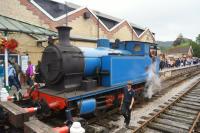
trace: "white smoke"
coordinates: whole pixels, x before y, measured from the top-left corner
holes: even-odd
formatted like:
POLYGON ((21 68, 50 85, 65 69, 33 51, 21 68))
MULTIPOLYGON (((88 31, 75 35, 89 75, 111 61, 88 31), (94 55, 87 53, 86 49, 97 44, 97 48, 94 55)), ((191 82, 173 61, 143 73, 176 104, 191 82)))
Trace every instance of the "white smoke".
POLYGON ((145 86, 144 97, 147 98, 151 99, 153 95, 154 94, 160 91, 161 87, 161 83, 159 77, 159 76, 156 72, 156 62, 152 63, 148 68, 147 73, 147 78, 145 86))

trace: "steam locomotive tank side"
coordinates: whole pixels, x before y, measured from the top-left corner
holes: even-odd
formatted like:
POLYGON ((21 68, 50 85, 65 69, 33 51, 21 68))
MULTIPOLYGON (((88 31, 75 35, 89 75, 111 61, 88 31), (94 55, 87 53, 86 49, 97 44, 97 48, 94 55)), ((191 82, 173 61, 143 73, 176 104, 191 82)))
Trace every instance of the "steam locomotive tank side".
MULTIPOLYGON (((89 48, 84 47, 80 47, 78 48, 82 51, 84 58, 84 76, 86 77, 90 76, 94 76, 95 75, 97 70, 101 70, 101 67, 102 63, 101 59, 103 56, 107 56, 112 54, 121 55, 130 55, 132 54, 128 51, 118 50, 112 49, 105 47, 89 48)), ((106 39, 107 40, 102 39, 102 41, 108 41, 108 43, 110 42, 106 39)))
POLYGON ((97 44, 97 48, 80 48, 83 53, 84 57, 84 62, 85 66, 84 71, 84 76, 91 76, 96 74, 96 70, 98 69, 101 73, 107 72, 107 75, 101 75, 102 79, 101 84, 103 86, 113 86, 121 84, 125 84, 128 80, 132 80, 136 83, 141 82, 145 82, 146 77, 146 73, 145 70, 151 63, 151 59, 149 56, 150 46, 151 45, 145 42, 138 42, 132 41, 122 42, 114 45, 118 45, 116 49, 112 49, 113 45, 106 39, 100 39, 97 44))

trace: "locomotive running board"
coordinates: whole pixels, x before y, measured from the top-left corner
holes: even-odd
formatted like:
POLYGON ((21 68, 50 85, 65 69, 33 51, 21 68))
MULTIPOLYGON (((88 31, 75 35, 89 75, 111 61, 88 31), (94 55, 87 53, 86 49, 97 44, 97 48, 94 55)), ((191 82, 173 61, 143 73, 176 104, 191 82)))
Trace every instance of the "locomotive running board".
POLYGON ((14 127, 19 128, 23 128, 24 126, 24 122, 29 120, 30 114, 27 113, 24 109, 17 105, 12 102, 8 101, 9 102, 0 102, 0 106, 4 109, 5 109, 6 112, 8 112, 8 117, 9 121, 14 127))
POLYGON ((44 123, 39 120, 31 120, 29 121, 24 123, 24 133, 55 133, 51 127, 44 123))

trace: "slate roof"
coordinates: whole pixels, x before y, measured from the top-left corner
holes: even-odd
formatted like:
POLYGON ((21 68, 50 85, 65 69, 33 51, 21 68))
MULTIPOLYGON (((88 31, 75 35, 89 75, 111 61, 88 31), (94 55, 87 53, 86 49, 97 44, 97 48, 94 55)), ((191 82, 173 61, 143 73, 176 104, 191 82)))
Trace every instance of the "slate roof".
MULTIPOLYGON (((133 27, 132 28, 134 29, 138 36, 144 32, 144 30, 142 29, 137 28, 133 27)), ((153 32, 153 34, 154 34, 154 33, 153 32)))
POLYGON ((70 12, 76 9, 76 7, 73 7, 69 5, 70 6, 67 6, 63 4, 52 1, 46 0, 34 0, 37 4, 50 14, 52 17, 56 18, 62 16, 64 14, 66 14, 66 12, 70 12))
POLYGON ((53 31, 40 27, 30 24, 17 20, 4 16, 0 15, 0 31, 16 32, 31 34, 44 35, 53 35, 53 36, 57 35, 57 33, 53 31))
POLYGON ((115 26, 115 25, 119 23, 119 22, 109 19, 101 17, 102 16, 98 16, 99 19, 105 24, 108 29, 110 29, 115 26))
POLYGON ((176 54, 177 53, 188 54, 188 52, 191 46, 185 46, 181 47, 175 47, 170 49, 165 52, 168 54, 176 54))
MULTIPOLYGON (((61 16, 65 14, 67 13, 65 12, 70 12, 75 10, 79 8, 80 8, 80 6, 69 2, 67 2, 67 6, 64 4, 60 3, 50 0, 32 0, 35 2, 47 12, 54 18, 60 17, 61 16)), ((105 24, 108 29, 110 29, 116 25, 117 24, 121 22, 122 20, 106 14, 102 13, 98 11, 92 10, 99 19, 105 24)), ((134 29, 138 35, 138 36, 146 29, 144 28, 132 23, 130 23, 131 25, 134 29)))

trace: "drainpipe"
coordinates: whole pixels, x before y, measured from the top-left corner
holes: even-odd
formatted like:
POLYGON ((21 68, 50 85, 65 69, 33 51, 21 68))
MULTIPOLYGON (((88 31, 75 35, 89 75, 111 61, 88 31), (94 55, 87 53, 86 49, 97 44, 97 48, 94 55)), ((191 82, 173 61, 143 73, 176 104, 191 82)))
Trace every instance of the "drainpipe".
POLYGON ((132 42, 133 40, 133 29, 134 31, 133 26, 131 32, 132 30, 132 42))
MULTIPOLYGON (((101 38, 100 37, 99 29, 100 25, 99 22, 100 20, 98 15, 97 18, 97 39, 101 38)), ((96 13, 99 14, 98 10, 96 13)))
POLYGON ((98 38, 97 36, 98 40, 100 36, 99 29, 99 25, 100 27, 99 22, 99 16, 98 19, 98 30, 97 28, 98 34, 98 38))

